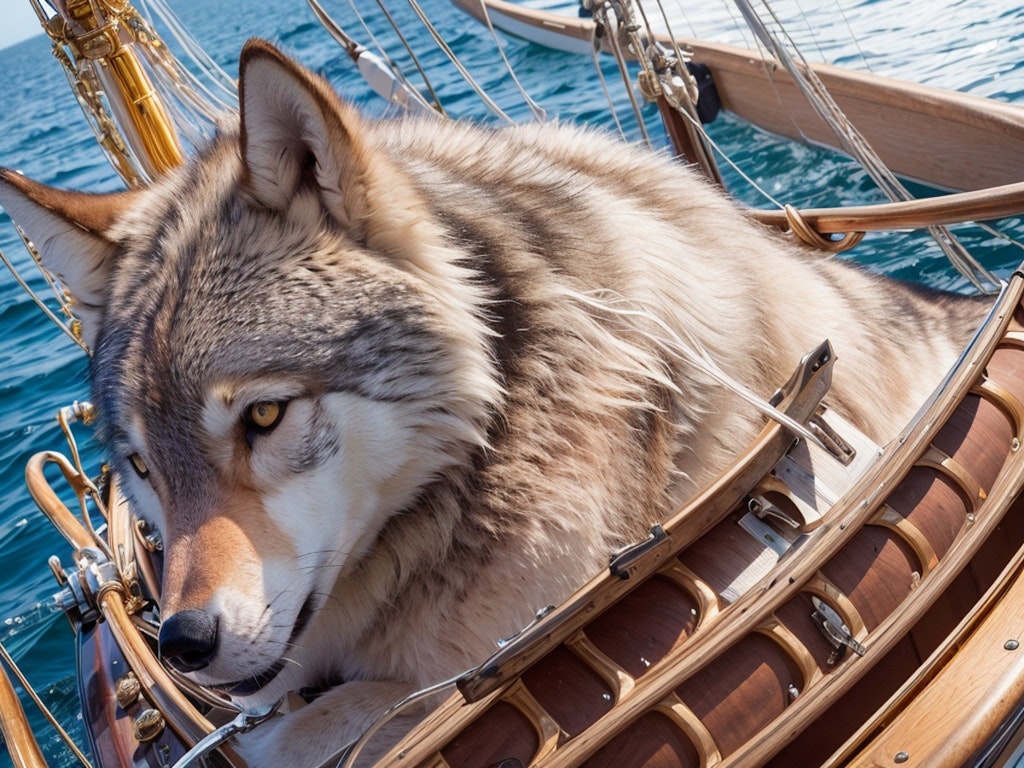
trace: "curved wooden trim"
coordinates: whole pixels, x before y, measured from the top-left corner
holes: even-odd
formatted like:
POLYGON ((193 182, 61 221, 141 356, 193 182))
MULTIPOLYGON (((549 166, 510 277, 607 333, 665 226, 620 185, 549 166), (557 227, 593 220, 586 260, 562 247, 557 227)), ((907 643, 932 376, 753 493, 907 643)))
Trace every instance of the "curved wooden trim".
POLYGON ((900 713, 884 726, 871 742, 850 755, 849 744, 841 748, 842 764, 856 768, 886 765, 898 751, 904 751, 913 757, 913 764, 933 768, 952 768, 966 764, 995 736, 1000 726, 1015 710, 1024 694, 1024 649, 1006 642, 1020 640, 1020 606, 1024 600, 1024 575, 1020 570, 1020 552, 1014 559, 1016 567, 1008 574, 1006 570, 983 600, 981 609, 971 614, 921 668, 930 676, 925 684, 919 677, 913 680, 920 688, 912 692, 903 687, 896 695, 900 699, 911 698, 895 710, 900 713), (975 625, 968 632, 967 623, 975 625), (978 685, 979 678, 987 682, 978 685))
POLYGON ((1009 418, 1013 425, 1014 440, 1018 446, 1024 437, 1024 406, 1018 398, 996 381, 984 375, 979 383, 971 391, 980 397, 994 404, 1009 418))
POLYGON ((635 680, 624 669, 605 654, 587 637, 585 631, 581 630, 566 642, 567 647, 586 665, 601 677, 611 687, 614 700, 613 704, 617 704, 632 691, 635 685, 635 680))
POLYGON ((699 629, 717 616, 720 610, 720 605, 718 595, 711 587, 677 559, 673 559, 670 563, 657 572, 679 586, 697 601, 699 613, 695 629, 699 629))
POLYGON ((700 719, 674 694, 670 694, 651 709, 669 718, 690 739, 698 754, 700 761, 700 768, 712 768, 720 763, 722 759, 720 752, 711 733, 700 719))
POLYGON ((769 638, 780 646, 787 656, 794 661, 800 671, 802 680, 800 692, 812 685, 822 674, 821 670, 808 649, 792 631, 785 625, 774 618, 755 631, 769 638))
POLYGON ((832 607, 841 617, 855 640, 862 641, 867 635, 866 626, 858 610, 849 597, 820 571, 805 584, 802 591, 815 595, 832 607))
POLYGON ((884 527, 900 536, 910 547, 914 552, 922 569, 920 575, 922 579, 939 561, 937 554, 925 535, 914 523, 887 504, 880 509, 877 516, 872 520, 870 524, 884 527))
POLYGON ((958 462, 933 445, 930 445, 927 451, 917 462, 917 466, 927 467, 940 472, 953 480, 963 493, 969 504, 969 512, 976 512, 979 506, 987 498, 987 493, 973 476, 958 462))
POLYGON ((538 737, 538 750, 531 764, 538 762, 555 752, 558 747, 562 731, 559 725, 547 712, 526 687, 521 679, 517 679, 501 697, 502 701, 511 705, 527 718, 535 730, 538 737))
MULTIPOLYGON (((1017 216, 1024 212, 1024 182, 985 189, 902 202, 834 208, 800 209, 801 218, 815 231, 823 235, 904 229, 918 229, 933 226, 1017 216)), ((747 214, 759 222, 783 229, 789 228, 790 222, 785 210, 761 210, 746 209, 747 214)))

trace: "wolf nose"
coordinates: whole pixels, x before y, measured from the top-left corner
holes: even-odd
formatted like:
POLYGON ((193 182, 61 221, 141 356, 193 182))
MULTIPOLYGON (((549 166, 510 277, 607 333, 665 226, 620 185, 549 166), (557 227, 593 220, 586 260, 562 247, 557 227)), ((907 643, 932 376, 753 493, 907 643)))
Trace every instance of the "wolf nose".
POLYGON ((175 613, 163 621, 159 633, 159 651, 161 656, 181 672, 197 671, 208 665, 216 646, 218 623, 216 617, 202 610, 186 610, 175 613))

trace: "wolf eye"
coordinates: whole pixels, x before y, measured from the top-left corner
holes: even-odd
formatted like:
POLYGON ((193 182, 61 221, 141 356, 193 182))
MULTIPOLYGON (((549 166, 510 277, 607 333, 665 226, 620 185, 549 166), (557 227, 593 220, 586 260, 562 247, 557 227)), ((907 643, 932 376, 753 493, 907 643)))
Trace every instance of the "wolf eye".
POLYGON ((138 476, 142 479, 147 479, 150 473, 147 465, 141 456, 137 453, 133 453, 127 456, 127 459, 138 476))
POLYGON ((246 430, 246 439, 251 448, 256 435, 269 433, 278 425, 283 417, 287 402, 278 402, 265 401, 252 404, 245 412, 244 419, 246 430))
POLYGON ((249 408, 248 415, 253 426, 261 429, 268 430, 274 427, 280 419, 283 411, 281 404, 273 402, 262 402, 253 405, 249 408))

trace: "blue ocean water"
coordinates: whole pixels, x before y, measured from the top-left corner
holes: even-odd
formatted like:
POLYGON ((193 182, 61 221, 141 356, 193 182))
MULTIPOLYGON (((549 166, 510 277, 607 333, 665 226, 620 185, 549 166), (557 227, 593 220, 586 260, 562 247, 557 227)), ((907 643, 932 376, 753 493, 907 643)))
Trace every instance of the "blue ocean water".
MULTIPOLYGON (((51 599, 57 587, 45 563, 51 553, 69 559, 69 548, 35 509, 24 488, 23 467, 36 451, 65 448, 54 417, 59 407, 88 397, 87 359, 48 323, 8 275, 0 270, 0 469, 0 638, 23 666, 33 685, 82 744, 74 679, 73 643, 70 629, 51 599)), ((1024 34, 1024 8, 1003 0, 810 0, 800 9, 790 0, 780 0, 774 7, 808 57, 1024 104, 1024 66, 1019 55, 1024 34)), ((107 192, 122 186, 96 145, 44 37, 0 51, 0 68, 5 80, 0 97, 0 162, 53 185, 107 192)), ((375 114, 385 111, 382 103, 369 92, 349 60, 316 22, 303 0, 260 2, 253 0, 177 0, 171 4, 202 46, 232 74, 238 51, 246 38, 256 35, 272 39, 327 76, 348 97, 375 114)), ((714 138, 746 172, 779 198, 800 206, 880 201, 865 173, 843 157, 762 134, 739 122, 723 117, 710 128, 714 138)), ((503 49, 528 91, 554 117, 615 127, 589 60, 510 40, 503 49)), ((515 120, 530 119, 485 30, 441 0, 422 3, 446 40, 515 120)), ((849 256, 877 270, 937 287, 969 290, 931 242, 914 232, 871 236, 849 256)), ((493 119, 454 72, 422 27, 413 23, 405 1, 395 8, 410 42, 453 115, 481 120, 493 119)), ((984 265, 1003 276, 1024 258, 1024 251, 974 226, 957 228, 958 235, 984 265)), ((713 10, 711 2, 690 14, 696 32, 720 41, 751 44, 734 23, 735 12, 713 10)), ((75 762, 28 705, 52 765, 71 765, 75 762)), ((361 6, 371 28, 398 60, 407 59, 370 2, 361 6)), ((23 267, 29 261, 5 215, 0 213, 0 248, 23 267)), ((325 0, 325 6, 358 38, 366 40, 346 0, 325 0)), ((79 432, 85 466, 98 470, 103 453, 86 429, 79 432)), ((760 197, 728 168, 727 182, 744 201, 762 205, 760 197)), ((998 223, 999 228, 1021 240, 1024 224, 1018 219, 998 223)), ((609 60, 604 67, 610 89, 620 97, 623 89, 609 60)), ((653 111, 646 114, 654 142, 664 142, 653 111)), ((638 140, 640 131, 625 117, 627 137, 638 140)), ((11 761, 0 753, 0 768, 11 761)))

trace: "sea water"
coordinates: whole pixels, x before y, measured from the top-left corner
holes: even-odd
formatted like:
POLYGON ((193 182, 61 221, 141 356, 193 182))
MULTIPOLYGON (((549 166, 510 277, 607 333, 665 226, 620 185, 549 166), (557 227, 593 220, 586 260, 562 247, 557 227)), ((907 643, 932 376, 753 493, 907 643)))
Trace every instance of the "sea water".
MULTIPOLYGON (((57 586, 45 562, 54 553, 69 561, 70 548, 36 510, 25 489, 22 470, 31 455, 42 450, 66 448, 54 416, 59 407, 88 398, 87 358, 51 326, 6 273, 0 270, 0 537, 0 639, 19 661, 34 687, 80 743, 84 743, 75 684, 74 645, 70 627, 52 601, 57 586)), ((1024 11, 1018 3, 999 0, 819 0, 797 4, 782 0, 774 8, 808 58, 1024 104, 1024 66, 1020 54, 1024 25, 1024 11)), ((0 162, 50 184, 100 192, 122 187, 95 142, 43 36, 0 51, 0 162)), ((384 104, 367 89, 347 56, 321 28, 303 1, 177 0, 171 4, 202 46, 233 75, 239 50, 250 36, 270 38, 328 77, 344 95, 371 113, 385 113, 384 104)), ((760 185, 783 202, 813 206, 881 201, 865 173, 851 162, 826 151, 779 140, 725 116, 710 127, 715 141, 760 185)), ((617 127, 589 58, 554 52, 518 41, 502 41, 503 51, 527 90, 551 118, 589 122, 612 130, 617 127)), ((424 5, 445 39, 513 120, 531 120, 488 31, 441 0, 425 0, 424 5)), ((937 287, 969 292, 970 286, 947 265, 938 247, 917 233, 873 234, 848 256, 878 271, 937 287)), ((434 86, 454 116, 498 122, 456 74, 424 28, 412 22, 405 0, 394 7, 434 86)), ((1004 277, 1024 259, 1024 251, 987 231, 966 225, 955 232, 985 266, 1004 277)), ((734 23, 738 15, 706 0, 687 15, 695 28, 675 31, 748 46, 754 41, 734 23)), ((370 2, 361 7, 371 30, 409 71, 408 59, 370 2)), ((75 761, 27 704, 52 765, 74 765, 75 761)), ((345 0, 324 0, 325 7, 361 42, 369 41, 345 0)), ((28 260, 6 215, 0 214, 0 247, 22 267, 28 260)), ((104 453, 86 428, 76 428, 85 466, 97 472, 104 453)), ((727 183, 746 203, 765 205, 760 194, 726 166, 727 183)), ((621 100, 625 92, 609 59, 602 64, 609 89, 621 100)), ((645 116, 653 144, 665 145, 655 114, 648 106, 645 116)), ((641 133, 627 112, 619 112, 627 138, 639 141, 641 133)), ((1021 239, 1020 219, 996 222, 1000 230, 1021 239)), ((0 768, 11 763, 3 751, 0 768)))

